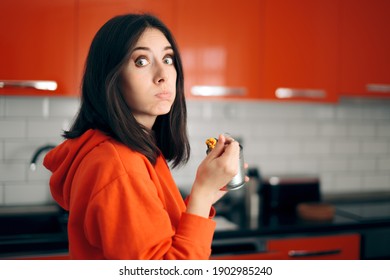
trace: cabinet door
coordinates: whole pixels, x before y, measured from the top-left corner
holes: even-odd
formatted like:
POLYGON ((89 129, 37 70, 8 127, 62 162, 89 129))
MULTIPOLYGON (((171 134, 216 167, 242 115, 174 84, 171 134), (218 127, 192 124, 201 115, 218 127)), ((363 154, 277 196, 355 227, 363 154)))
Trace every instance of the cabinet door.
POLYGON ((239 2, 231 0, 206 0, 186 1, 176 0, 176 37, 181 51, 185 75, 185 87, 187 95, 192 97, 196 95, 205 96, 218 96, 238 98, 258 98, 263 78, 262 70, 262 46, 263 34, 262 30, 264 18, 264 0, 243 1, 239 2))
POLYGON ((271 99, 280 98, 284 100, 292 100, 327 101, 332 102, 336 101, 337 86, 338 52, 338 31, 339 9, 338 0, 303 0, 299 1, 291 0, 267 0, 266 6, 265 39, 265 67, 264 90, 262 97, 271 99))
POLYGON ((343 0, 341 4, 341 90, 342 94, 366 96, 385 96, 390 97, 390 0, 343 0))
POLYGON ((75 30, 76 0, 33 0, 2 0, 0 4, 0 59, 1 63, 0 72, 0 94, 7 94, 24 95, 28 94, 45 95, 73 95, 78 93, 75 84, 75 30), (30 89, 35 84, 27 81, 43 81, 55 81, 59 87, 53 91, 30 89), (3 87, 6 80, 5 84, 11 87, 3 87))
POLYGON ((78 44, 77 63, 77 80, 80 85, 83 73, 85 61, 89 50, 90 45, 94 36, 103 24, 113 17, 119 15, 130 13, 150 13, 159 17, 172 31, 174 24, 174 4, 173 0, 164 0, 162 4, 160 0, 144 0, 140 1, 118 0, 79 0, 78 21, 78 31, 77 40, 78 44))
POLYGON ((219 256, 213 256, 209 259, 214 260, 282 260, 284 256, 285 255, 280 252, 265 252, 261 253, 241 254, 235 254, 219 256))
POLYGON ((344 234, 342 235, 325 236, 315 237, 293 238, 277 239, 268 241, 267 247, 269 251, 275 251, 283 253, 282 259, 297 259, 301 260, 314 259, 343 259, 345 260, 360 259, 360 234, 344 234))

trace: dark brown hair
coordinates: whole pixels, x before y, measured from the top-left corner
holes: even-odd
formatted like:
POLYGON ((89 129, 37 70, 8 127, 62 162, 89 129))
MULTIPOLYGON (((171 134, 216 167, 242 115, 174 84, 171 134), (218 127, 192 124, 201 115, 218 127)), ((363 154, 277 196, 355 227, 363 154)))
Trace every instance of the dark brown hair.
POLYGON ((157 18, 148 14, 128 14, 112 18, 100 28, 93 40, 87 57, 82 85, 81 107, 75 120, 70 130, 64 132, 64 137, 68 139, 79 137, 88 129, 99 129, 132 149, 145 155, 154 165, 157 157, 161 152, 167 160, 172 162, 173 168, 187 162, 190 155, 190 148, 187 133, 187 112, 184 93, 184 80, 181 59, 177 45, 169 29, 157 18), (121 73, 129 58, 130 52, 146 28, 156 28, 163 33, 171 45, 174 53, 174 65, 177 73, 176 88, 176 97, 169 113, 157 117, 156 121, 151 131, 137 122, 125 100, 120 88, 121 73))

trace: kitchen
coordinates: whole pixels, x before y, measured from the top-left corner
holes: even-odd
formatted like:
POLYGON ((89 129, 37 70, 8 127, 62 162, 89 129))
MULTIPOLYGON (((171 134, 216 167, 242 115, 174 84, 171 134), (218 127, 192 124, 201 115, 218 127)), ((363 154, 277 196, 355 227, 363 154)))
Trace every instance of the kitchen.
MULTIPOLYGON (((52 243, 55 253, 64 249, 61 230, 66 222, 66 215, 60 213, 60 223, 53 226, 45 224, 58 214, 48 188, 49 172, 41 165, 44 153, 38 155, 36 170, 30 169, 30 162, 36 150, 47 144, 56 145, 61 142, 61 131, 70 125, 79 105, 77 86, 83 69, 83 63, 91 37, 99 26, 112 15, 126 11, 151 11, 159 15, 172 29, 182 50, 186 76, 189 133, 193 156, 188 165, 173 172, 176 182, 183 192, 188 192, 198 165, 205 155, 204 139, 227 131, 241 142, 244 148, 245 161, 264 178, 281 175, 319 178, 322 200, 340 205, 333 220, 302 226, 294 223, 263 225, 258 221, 256 229, 246 227, 237 229, 235 221, 220 216, 214 249, 221 252, 213 257, 262 258, 259 253, 271 248, 275 251, 279 250, 280 243, 273 244, 269 239, 297 238, 346 235, 357 250, 358 258, 390 258, 388 235, 390 231, 390 209, 385 207, 390 201, 390 78, 388 72, 390 43, 387 35, 390 23, 387 17, 390 7, 387 0, 365 1, 301 1, 298 7, 295 1, 254 0, 240 6, 234 1, 190 1, 168 0, 162 9, 157 1, 92 1, 84 0, 62 1, 2 1, 0 25, 2 35, 0 80, 55 80, 59 84, 57 90, 46 91, 27 88, 0 86, 0 206, 2 219, 21 219, 17 227, 11 229, 6 222, 1 222, 2 241, 5 258, 23 250, 10 235, 23 232, 22 224, 28 226, 27 233, 40 235, 39 228, 55 239, 52 243), (383 206, 370 222, 351 212, 351 205, 365 207, 368 202, 383 206), (19 216, 17 211, 39 218, 41 222, 19 216), (27 36, 17 36, 21 30, 27 36), (233 16, 241 19, 231 22, 233 16), (200 13, 203 20, 197 22, 200 13)), ((35 249, 50 245, 37 243, 35 249)), ((228 195, 244 196, 243 191, 228 195)))

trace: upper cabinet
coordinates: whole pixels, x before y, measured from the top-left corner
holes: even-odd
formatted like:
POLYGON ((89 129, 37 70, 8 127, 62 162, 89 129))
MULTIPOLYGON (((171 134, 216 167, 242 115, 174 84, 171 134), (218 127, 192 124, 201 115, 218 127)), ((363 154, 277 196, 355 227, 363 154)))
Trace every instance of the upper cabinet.
POLYGON ((162 4, 160 0, 114 0, 79 0, 78 14, 77 17, 78 22, 77 45, 77 67, 76 71, 77 75, 78 83, 81 83, 81 79, 83 74, 85 62, 89 49, 89 48, 94 36, 103 24, 113 17, 119 15, 130 13, 150 13, 157 16, 171 29, 174 23, 174 4, 173 0, 164 0, 162 4))
POLYGON ((303 101, 336 102, 340 95, 350 95, 384 97, 390 97, 390 16, 390 1, 386 0, 255 0, 238 2, 234 0, 83 0, 1 0, 0 5, 0 94, 24 95, 29 94, 54 96, 61 95, 79 95, 85 61, 92 39, 101 26, 113 16, 128 13, 146 12, 157 15, 171 30, 177 40, 182 57, 185 75, 185 87, 188 98, 209 96, 220 98, 265 99, 288 101, 294 100, 303 101))
POLYGON ((56 96, 54 95, 73 95, 78 93, 75 72, 75 64, 76 0, 2 0, 0 4, 0 59, 1 63, 0 72, 0 94, 26 95, 31 94, 56 96))
POLYGON ((264 78, 262 71, 263 48, 264 0, 243 1, 239 2, 230 0, 206 0, 186 1, 176 0, 176 26, 174 34, 178 42, 182 57, 185 76, 185 87, 187 95, 192 98, 199 96, 208 96, 230 98, 257 98, 264 78))
POLYGON ((159 0, 72 0, 1 0, 0 5, 0 59, 1 63, 0 74, 0 95, 21 95, 76 96, 80 94, 80 89, 85 60, 93 37, 101 26, 109 19, 114 16, 132 12, 149 12, 158 16, 170 27, 174 25, 173 0, 165 0, 163 6, 159 0))
POLYGON ((264 76, 264 88, 259 97, 269 99, 294 100, 301 100, 325 102, 334 102, 337 98, 338 83, 337 74, 339 54, 338 35, 339 13, 338 0, 322 0, 318 1, 306 0, 267 0, 265 15, 266 19, 265 23, 264 76))
POLYGON ((379 97, 384 96, 390 97, 390 1, 386 0, 343 0, 341 3, 341 15, 340 30, 341 34, 340 75, 341 82, 340 93, 348 95, 373 96, 379 97))

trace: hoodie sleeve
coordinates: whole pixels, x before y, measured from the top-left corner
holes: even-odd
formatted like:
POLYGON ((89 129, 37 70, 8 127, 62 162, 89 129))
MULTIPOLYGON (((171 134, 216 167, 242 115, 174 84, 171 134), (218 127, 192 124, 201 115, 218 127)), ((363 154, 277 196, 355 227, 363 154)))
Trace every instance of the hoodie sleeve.
POLYGON ((91 200, 87 208, 85 219, 85 229, 86 237, 92 245, 102 250, 105 258, 110 259, 209 259, 212 239, 215 228, 215 221, 183 212, 180 216, 177 226, 174 226, 153 181, 142 174, 126 174, 119 177, 100 190, 91 200))

